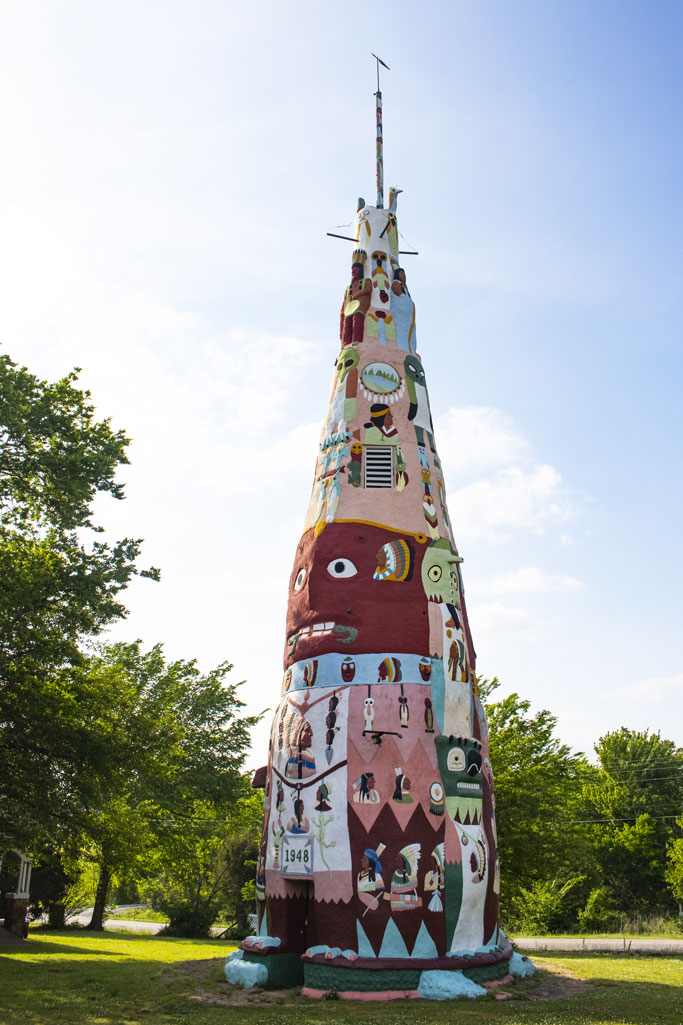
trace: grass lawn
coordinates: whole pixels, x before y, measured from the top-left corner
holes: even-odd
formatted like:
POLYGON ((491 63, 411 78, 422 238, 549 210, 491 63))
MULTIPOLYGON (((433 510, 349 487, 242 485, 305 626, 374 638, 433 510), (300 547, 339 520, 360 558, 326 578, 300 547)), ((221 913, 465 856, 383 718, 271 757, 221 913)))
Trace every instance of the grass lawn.
POLYGON ((164 939, 133 934, 34 931, 28 947, 0 953, 0 1022, 4 1025, 169 1025, 188 1022, 197 1025, 325 1025, 350 1022, 354 1025, 445 1025, 463 1022, 475 1025, 503 1022, 512 1025, 679 1025, 683 1022, 683 958, 584 954, 533 957, 539 968, 555 965, 595 984, 591 991, 566 999, 533 1001, 534 986, 527 983, 512 987, 513 999, 507 1001, 485 1000, 446 1003, 399 1002, 370 1004, 307 1000, 297 996, 277 997, 272 1003, 220 1004, 232 993, 221 975, 225 956, 235 946, 229 942, 164 939))

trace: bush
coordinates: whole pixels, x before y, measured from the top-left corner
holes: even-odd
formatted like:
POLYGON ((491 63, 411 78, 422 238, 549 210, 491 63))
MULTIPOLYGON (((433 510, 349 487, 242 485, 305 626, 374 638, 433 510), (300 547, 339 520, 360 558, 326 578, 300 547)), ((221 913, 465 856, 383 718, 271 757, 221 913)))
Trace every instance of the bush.
MULTIPOLYGON (((169 900, 162 909, 169 918, 169 924, 161 931, 160 935, 189 938, 205 938, 211 935, 209 931, 216 917, 216 904, 205 904, 193 905, 187 902, 174 906, 169 900)), ((155 905, 159 907, 159 901, 155 905)))
POLYGON ((536 882, 531 889, 520 888, 519 894, 513 901, 518 930, 534 935, 541 935, 562 929, 567 926, 567 898, 573 888, 585 878, 578 875, 563 882, 557 879, 536 882))
POLYGON ((619 927, 619 916, 612 903, 611 893, 607 887, 597 887, 590 892, 584 908, 578 911, 577 917, 580 931, 587 932, 616 931, 619 927))

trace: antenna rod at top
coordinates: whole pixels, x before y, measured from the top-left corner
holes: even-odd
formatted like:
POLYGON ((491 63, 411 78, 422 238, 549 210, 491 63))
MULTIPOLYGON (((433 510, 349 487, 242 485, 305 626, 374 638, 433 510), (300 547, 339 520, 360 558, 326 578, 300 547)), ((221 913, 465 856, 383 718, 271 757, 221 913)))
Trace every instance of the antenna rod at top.
POLYGON ((390 67, 375 54, 371 53, 377 64, 376 117, 377 132, 376 153, 377 208, 383 208, 384 192, 383 157, 383 137, 382 114, 382 98, 380 89, 379 68, 380 64, 389 71, 390 67))

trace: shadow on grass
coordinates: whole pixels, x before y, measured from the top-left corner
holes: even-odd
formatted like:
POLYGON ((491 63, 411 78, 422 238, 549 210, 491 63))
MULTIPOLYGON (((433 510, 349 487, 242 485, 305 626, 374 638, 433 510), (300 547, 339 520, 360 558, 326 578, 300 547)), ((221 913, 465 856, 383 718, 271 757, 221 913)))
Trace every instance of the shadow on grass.
MULTIPOLYGON (((168 1025, 190 1015, 193 1025, 277 1025, 318 1025, 322 1018, 327 1025, 438 1025, 455 1022, 470 1025, 522 1025, 577 1025, 615 1025, 626 1021, 646 1025, 679 1025, 683 1018, 683 959, 574 954, 543 959, 539 967, 551 972, 570 968, 575 975, 589 980, 593 988, 580 995, 558 995, 551 999, 533 1000, 533 983, 511 988, 512 999, 503 1002, 490 999, 449 1003, 404 1001, 367 1003, 307 1000, 292 991, 268 1006, 256 996, 245 1004, 226 1003, 233 989, 222 981, 223 955, 207 950, 208 957, 187 961, 185 951, 194 941, 179 942, 172 961, 155 958, 151 949, 130 957, 117 937, 119 963, 80 956, 99 952, 53 942, 36 944, 36 948, 56 955, 26 966, 16 961, 6 969, 13 986, 0 986, 3 993, 1 1025, 42 1025, 53 1020, 61 1025, 78 1025, 95 1019, 106 1025, 144 1020, 147 1025, 168 1025)), ((111 934, 87 934, 107 941, 111 934)), ((159 942, 157 938, 144 936, 144 942, 159 942)), ((113 955, 109 948, 100 953, 113 955)))
POLYGON ((0 950, 0 956, 18 956, 20 960, 27 955, 31 955, 47 953, 52 954, 62 953, 67 954, 90 956, 94 955, 98 957, 112 955, 116 956, 114 951, 101 950, 88 948, 48 941, 42 941, 31 945, 29 936, 29 945, 18 948, 13 948, 0 950))

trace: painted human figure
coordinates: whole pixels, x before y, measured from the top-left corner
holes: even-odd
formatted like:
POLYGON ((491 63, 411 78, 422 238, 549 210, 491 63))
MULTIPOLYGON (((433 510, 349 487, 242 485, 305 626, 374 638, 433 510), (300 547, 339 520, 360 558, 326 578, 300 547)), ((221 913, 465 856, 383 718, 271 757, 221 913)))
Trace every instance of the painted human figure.
POLYGON ((330 788, 323 779, 318 787, 316 793, 316 802, 315 809, 319 811, 327 811, 331 810, 331 805, 327 802, 330 795, 330 788))
POLYGON ((397 344, 400 349, 409 353, 415 353, 417 349, 415 319, 415 306, 407 287, 406 282, 405 271, 400 266, 394 269, 394 279, 391 285, 390 308, 395 323, 397 344))
POLYGON ((352 785, 354 790, 353 797, 354 804, 378 804, 380 801, 379 793, 375 788, 375 776, 370 772, 364 772, 352 785))
POLYGON ((311 751, 313 735, 311 727, 307 720, 299 716, 301 722, 297 729, 289 748, 290 752, 285 768, 285 776, 289 779, 303 779, 316 774, 316 763, 311 751))
POLYGON ((398 445, 399 439, 399 433, 394 424, 393 416, 389 406, 383 403, 373 403, 370 408, 370 421, 364 424, 365 431, 364 444, 375 445, 398 445))
POLYGON ((431 894, 428 906, 428 910, 434 912, 442 912, 443 908, 442 893, 444 885, 444 844, 440 843, 433 851, 432 856, 435 866, 425 874, 424 887, 425 892, 431 894))
POLYGON ((397 855, 395 861, 395 868, 392 876, 390 898, 392 911, 400 911, 420 908, 423 902, 417 894, 417 877, 421 846, 418 842, 404 846, 397 855))
POLYGON ((424 712, 425 732, 430 733, 434 733, 434 717, 431 699, 425 697, 425 708, 424 712))
POLYGON ((307 834, 310 829, 310 823, 304 812, 304 801, 298 796, 294 802, 294 814, 287 824, 286 830, 296 835, 307 834))
POLYGON ((385 844, 379 844, 376 850, 368 849, 364 850, 360 863, 360 871, 357 877, 357 894, 362 903, 366 905, 366 914, 368 909, 376 910, 385 891, 385 887, 381 872, 381 864, 379 858, 385 849, 385 844))
POLYGON ((402 772, 401 767, 395 767, 395 787, 392 796, 392 800, 398 803, 403 803, 408 804, 413 803, 413 798, 409 791, 412 785, 411 780, 402 772))
MULTIPOLYGON (((359 259, 352 264, 351 273, 351 282, 346 290, 340 316, 340 338, 345 346, 362 342, 365 322, 365 317, 370 306, 372 295, 372 279, 364 277, 364 262, 359 259)), ((354 257, 361 254, 354 253, 354 257)))

